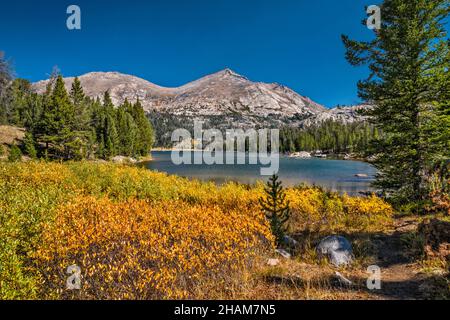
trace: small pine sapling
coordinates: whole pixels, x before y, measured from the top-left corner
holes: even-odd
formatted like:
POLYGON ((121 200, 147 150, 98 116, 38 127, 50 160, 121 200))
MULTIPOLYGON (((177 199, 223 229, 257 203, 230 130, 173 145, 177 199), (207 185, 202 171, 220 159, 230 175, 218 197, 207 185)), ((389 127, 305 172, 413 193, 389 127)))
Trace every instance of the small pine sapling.
POLYGON ((286 195, 283 189, 281 181, 278 181, 279 178, 275 173, 269 180, 265 189, 266 198, 260 198, 259 200, 261 207, 267 218, 270 221, 272 232, 276 238, 277 244, 281 244, 285 235, 287 228, 286 224, 290 217, 289 201, 286 201, 286 195))

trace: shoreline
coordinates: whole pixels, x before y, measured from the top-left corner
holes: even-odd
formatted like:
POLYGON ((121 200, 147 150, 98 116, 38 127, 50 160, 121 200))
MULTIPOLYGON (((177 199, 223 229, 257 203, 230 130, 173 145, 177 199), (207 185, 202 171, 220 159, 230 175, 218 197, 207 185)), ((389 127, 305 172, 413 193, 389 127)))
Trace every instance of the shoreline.
MULTIPOLYGON (((350 156, 347 154, 321 154, 321 156, 316 156, 312 155, 308 157, 298 156, 293 155, 300 152, 284 153, 280 153, 280 155, 287 158, 304 160, 313 159, 331 160, 354 161, 358 161, 367 163, 371 163, 367 158, 355 156, 350 156)), ((175 151, 170 148, 165 148, 159 147, 157 148, 153 148, 150 153, 154 151, 157 152, 170 152, 175 151)), ((181 150, 176 150, 177 151, 200 152, 205 150, 189 149, 185 149, 181 150)), ((147 162, 152 160, 150 155, 150 159, 141 161, 138 162, 147 162)), ((245 153, 248 154, 248 152, 245 153)))

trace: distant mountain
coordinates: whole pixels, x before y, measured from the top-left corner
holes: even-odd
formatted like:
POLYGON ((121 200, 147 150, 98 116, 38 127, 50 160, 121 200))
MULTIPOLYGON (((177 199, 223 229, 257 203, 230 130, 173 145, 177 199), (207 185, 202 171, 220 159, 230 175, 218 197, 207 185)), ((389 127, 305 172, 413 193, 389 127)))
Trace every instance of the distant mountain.
POLYGON ((303 121, 303 126, 311 126, 322 123, 328 121, 335 121, 343 123, 352 123, 360 121, 366 120, 366 117, 362 116, 361 112, 370 108, 370 105, 364 104, 359 105, 351 106, 344 106, 336 107, 332 109, 328 109, 303 121))
MULTIPOLYGON (((296 126, 310 125, 319 122, 331 119, 346 122, 352 122, 361 119, 355 111, 358 107, 349 107, 330 110, 282 85, 274 83, 266 83, 254 82, 228 69, 204 77, 177 88, 168 88, 162 87, 137 77, 114 72, 94 72, 83 75, 79 78, 87 95, 91 97, 102 97, 105 91, 109 91, 114 104, 121 104, 127 97, 131 102, 139 98, 146 112, 156 115, 161 118, 176 118, 185 123, 197 119, 221 128, 234 128, 296 126)), ((44 92, 48 80, 38 82, 33 85, 36 91, 44 92)), ((64 78, 68 90, 75 78, 64 78)))

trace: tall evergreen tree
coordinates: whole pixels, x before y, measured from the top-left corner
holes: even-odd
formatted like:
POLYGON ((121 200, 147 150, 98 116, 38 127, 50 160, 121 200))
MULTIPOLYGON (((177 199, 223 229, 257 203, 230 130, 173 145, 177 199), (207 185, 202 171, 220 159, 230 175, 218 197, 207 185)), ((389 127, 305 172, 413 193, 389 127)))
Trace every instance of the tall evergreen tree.
POLYGON ((104 93, 103 100, 103 105, 104 109, 109 115, 113 115, 114 113, 114 105, 111 98, 109 91, 107 91, 104 93))
POLYGON ((129 112, 132 107, 128 100, 125 100, 124 104, 120 106, 117 110, 117 129, 119 136, 119 153, 126 156, 135 156, 136 151, 135 149, 137 138, 138 128, 132 116, 129 112))
POLYGON ((43 97, 39 94, 33 92, 27 95, 26 107, 23 113, 23 124, 25 128, 31 132, 35 132, 34 131, 41 117, 43 110, 43 97))
POLYGON ((33 136, 32 133, 28 132, 27 132, 23 140, 23 147, 25 154, 29 156, 30 158, 34 159, 37 157, 36 144, 33 136))
POLYGON ((74 120, 75 118, 74 127, 74 140, 69 144, 75 155, 76 158, 83 158, 87 156, 85 153, 90 152, 87 150, 92 147, 91 143, 93 138, 92 136, 92 131, 90 127, 91 115, 91 101, 86 96, 77 76, 72 83, 70 94, 70 99, 74 107, 74 120))
POLYGON ((80 108, 80 107, 85 101, 85 95, 80 81, 78 77, 75 77, 75 78, 72 84, 70 93, 70 97, 75 107, 75 109, 80 108))
POLYGON ((96 123, 96 127, 98 146, 97 155, 103 158, 108 159, 118 154, 119 148, 119 137, 116 126, 116 116, 114 106, 111 99, 109 92, 104 92, 103 102, 98 110, 95 111, 99 114, 94 115, 94 122, 96 123))
POLYGON ((35 134, 37 140, 45 145, 46 154, 53 157, 64 158, 71 158, 73 150, 72 151, 68 144, 74 139, 75 116, 73 104, 71 102, 67 93, 62 76, 58 76, 57 78, 51 95, 46 98, 44 103, 43 112, 40 122, 35 134))
POLYGON ((383 131, 385 138, 373 144, 373 152, 376 156, 375 166, 380 170, 376 183, 399 203, 420 202, 426 198, 427 190, 427 173, 433 164, 449 157, 448 140, 446 149, 437 146, 442 143, 444 131, 447 125, 438 115, 440 106, 448 104, 450 86, 449 77, 449 43, 443 20, 449 16, 449 0, 385 0, 381 6, 382 20, 381 29, 376 31, 373 41, 361 42, 350 40, 347 36, 343 36, 343 41, 347 49, 346 58, 354 66, 368 64, 371 72, 370 77, 358 84, 359 96, 375 106, 368 113, 375 125, 383 131))
POLYGON ((116 127, 114 117, 107 113, 104 119, 103 138, 103 143, 104 149, 103 156, 108 159, 118 154, 119 142, 119 138, 116 127))
POLYGON ((90 139, 90 153, 92 157, 99 156, 97 157, 102 157, 104 152, 103 133, 103 125, 104 113, 102 104, 99 98, 96 98, 90 105, 90 115, 91 113, 90 122, 90 128, 91 132, 90 139))
POLYGON ((88 128, 90 118, 88 104, 88 100, 86 97, 78 77, 76 77, 73 82, 71 87, 70 96, 71 101, 74 107, 76 126, 79 131, 84 131, 88 128))
POLYGON ((154 139, 154 135, 152 126, 144 111, 139 99, 138 99, 132 107, 131 113, 135 123, 137 127, 137 136, 135 149, 138 156, 143 156, 147 155, 151 150, 153 143, 154 139))

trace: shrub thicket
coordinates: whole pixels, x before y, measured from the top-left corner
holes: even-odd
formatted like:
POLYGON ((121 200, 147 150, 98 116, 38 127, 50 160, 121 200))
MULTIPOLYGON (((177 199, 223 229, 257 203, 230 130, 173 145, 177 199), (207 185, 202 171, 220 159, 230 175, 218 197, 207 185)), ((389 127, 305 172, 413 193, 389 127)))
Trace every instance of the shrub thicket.
MULTIPOLYGON (((184 179, 135 167, 87 162, 51 163, 30 161, 26 163, 0 163, 0 292, 0 299, 61 298, 232 298, 248 281, 254 265, 274 243, 269 224, 260 209, 258 199, 265 194, 263 183, 252 187, 231 183, 218 187, 213 184, 184 179), (82 269, 82 291, 65 291, 67 267, 75 263, 82 269)), ((313 227, 329 233, 341 230, 375 231, 384 228, 390 221, 392 208, 377 197, 357 198, 325 193, 318 188, 305 188, 285 189, 291 208, 290 230, 296 232, 313 227)))

